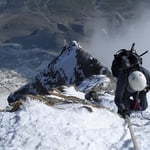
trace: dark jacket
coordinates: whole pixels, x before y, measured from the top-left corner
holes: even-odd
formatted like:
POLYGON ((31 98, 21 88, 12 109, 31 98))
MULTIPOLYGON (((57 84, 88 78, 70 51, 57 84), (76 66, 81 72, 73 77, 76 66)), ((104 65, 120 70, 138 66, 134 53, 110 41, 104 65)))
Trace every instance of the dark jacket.
MULTIPOLYGON (((126 109, 131 109, 131 105, 130 103, 132 102, 130 98, 132 97, 134 101, 136 99, 137 93, 138 92, 133 92, 129 90, 128 89, 129 85, 128 84, 128 77, 129 73, 127 71, 126 73, 122 71, 121 70, 117 79, 117 84, 115 94, 115 102, 118 107, 118 109, 123 105, 121 104, 125 105, 126 109)), ((141 105, 142 110, 145 110, 146 109, 148 105, 147 104, 147 100, 146 95, 147 91, 146 90, 142 90, 144 91, 139 92, 140 105, 141 105)), ((139 67, 139 69, 138 70, 142 72, 145 76, 147 80, 147 86, 150 87, 150 72, 146 69, 143 67, 139 67)))

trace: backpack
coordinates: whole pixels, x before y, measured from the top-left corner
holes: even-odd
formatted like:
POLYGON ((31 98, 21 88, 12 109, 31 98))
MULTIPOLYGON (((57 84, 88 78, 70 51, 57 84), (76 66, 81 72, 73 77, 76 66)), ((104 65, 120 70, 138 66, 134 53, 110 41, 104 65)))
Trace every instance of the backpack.
POLYGON ((118 77, 119 73, 121 70, 125 72, 130 72, 132 70, 138 70, 139 66, 143 65, 142 64, 142 57, 141 59, 140 55, 137 54, 135 50, 133 52, 133 49, 130 50, 122 49, 118 51, 117 52, 114 56, 114 57, 111 68, 112 73, 114 77, 118 77))

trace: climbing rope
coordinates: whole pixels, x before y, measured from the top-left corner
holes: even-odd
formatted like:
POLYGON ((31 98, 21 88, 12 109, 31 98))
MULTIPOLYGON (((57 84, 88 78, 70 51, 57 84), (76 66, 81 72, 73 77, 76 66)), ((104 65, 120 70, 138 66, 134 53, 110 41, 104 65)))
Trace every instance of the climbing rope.
POLYGON ((135 137, 133 130, 132 125, 130 121, 130 117, 127 115, 126 114, 125 118, 128 124, 129 132, 130 130, 131 139, 133 143, 134 147, 135 150, 139 150, 139 148, 136 140, 135 137))
MULTIPOLYGON (((139 109, 142 117, 147 120, 150 120, 150 118, 144 116, 142 110, 141 106, 138 107, 141 109, 139 109)), ((139 96, 140 92, 137 92, 136 96, 136 100, 139 105, 140 103, 140 101, 139 96)))
POLYGON ((144 116, 142 111, 140 111, 142 117, 147 120, 150 120, 150 118, 144 116))

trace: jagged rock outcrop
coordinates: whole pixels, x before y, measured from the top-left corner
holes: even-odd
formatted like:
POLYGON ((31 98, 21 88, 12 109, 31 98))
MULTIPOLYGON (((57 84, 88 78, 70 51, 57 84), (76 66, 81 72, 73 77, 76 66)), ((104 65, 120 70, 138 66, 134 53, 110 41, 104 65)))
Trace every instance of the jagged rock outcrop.
MULTIPOLYGON (((75 41, 72 41, 69 45, 65 46, 59 56, 52 61, 45 69, 36 76, 33 82, 26 85, 21 88, 9 96, 8 99, 9 102, 13 102, 21 98, 26 94, 48 94, 48 92, 51 88, 58 87, 64 85, 74 85, 79 86, 86 79, 93 76, 94 75, 105 75, 109 78, 111 78, 111 74, 109 70, 105 67, 95 58, 86 51, 80 46, 80 44, 75 41)), ((101 76, 98 76, 99 80, 101 79, 101 76)), ((91 88, 93 88, 92 85, 91 88)))
POLYGON ((102 74, 110 75, 109 71, 95 58, 92 56, 86 51, 75 41, 74 41, 69 44, 69 45, 64 47, 60 55, 51 63, 48 66, 45 70, 36 76, 36 80, 38 84, 47 89, 61 85, 65 85, 76 84, 77 86, 85 79, 93 75, 102 74))

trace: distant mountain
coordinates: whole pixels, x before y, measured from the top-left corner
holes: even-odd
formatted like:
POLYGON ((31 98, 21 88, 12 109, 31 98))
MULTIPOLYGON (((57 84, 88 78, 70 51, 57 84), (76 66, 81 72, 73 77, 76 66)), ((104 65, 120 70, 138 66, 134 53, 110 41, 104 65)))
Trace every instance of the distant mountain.
POLYGON ((74 40, 87 41, 88 39, 93 33, 95 31, 93 27, 98 21, 100 24, 99 31, 101 32, 106 31, 108 35, 115 34, 120 28, 128 23, 128 21, 140 16, 136 12, 137 7, 142 5, 146 2, 145 7, 149 6, 149 2, 145 0, 142 1, 138 0, 129 0, 125 1, 115 0, 113 2, 110 0, 59 0, 55 1, 47 0, 0 0, 0 43, 17 43, 23 45, 23 48, 29 49, 32 48, 41 48, 58 52, 63 44, 64 40, 69 41, 74 40))
POLYGON ((46 50, 38 48, 29 49, 27 50, 22 47, 23 46, 19 44, 7 43, 3 44, 0 44, 0 69, 14 70, 24 77, 28 78, 26 79, 32 78, 45 66, 46 66, 48 62, 52 60, 57 56, 55 56, 56 54, 51 52, 47 52, 46 50))
POLYGON ((71 0, 71 1, 66 0, 60 1, 61 0, 56 1, 38 0, 22 0, 24 1, 16 0, 4 0, 0 2, 0 16, 1 20, 0 25, 0 43, 17 43, 23 45, 23 48, 29 49, 32 48, 41 48, 49 50, 53 50, 58 51, 64 43, 64 39, 68 41, 75 39, 81 39, 85 38, 88 32, 88 25, 84 22, 86 22, 87 17, 91 16, 89 12, 93 12, 94 8, 92 1, 88 0, 75 1, 71 0))
POLYGON ((9 43, 5 44, 0 44, 0 89, 0 94, 4 94, 12 92, 16 90, 23 85, 28 82, 34 79, 35 75, 41 71, 44 67, 46 67, 49 62, 53 60, 56 56, 56 54, 52 52, 49 52, 40 48, 26 49, 25 49, 19 44, 9 43))
MULTIPOLYGON (((79 86, 86 79, 93 76, 94 79, 99 78, 96 82, 99 83, 98 81, 101 79, 101 76, 97 77, 96 78, 92 75, 106 75, 111 80, 112 77, 110 71, 105 67, 95 58, 86 51, 80 46, 80 44, 75 41, 72 41, 69 45, 65 46, 59 56, 54 59, 46 68, 35 77, 34 81, 20 88, 20 89, 13 93, 8 97, 8 101, 11 102, 15 101, 23 97, 24 95, 29 94, 48 94, 48 92, 51 88, 55 88, 66 85, 67 86, 72 85, 79 86)), ((96 83, 95 84, 93 83, 95 87, 96 83)), ((90 87, 93 88, 93 86, 90 87)))

